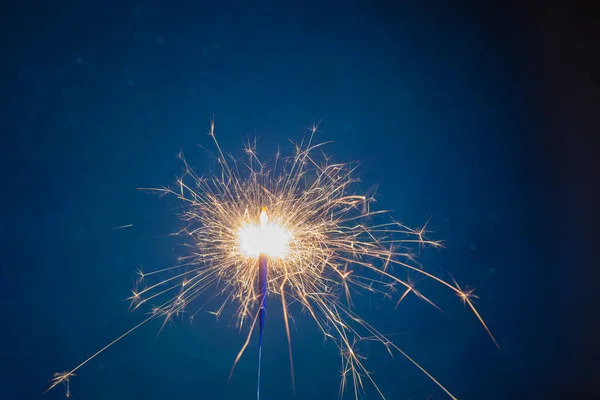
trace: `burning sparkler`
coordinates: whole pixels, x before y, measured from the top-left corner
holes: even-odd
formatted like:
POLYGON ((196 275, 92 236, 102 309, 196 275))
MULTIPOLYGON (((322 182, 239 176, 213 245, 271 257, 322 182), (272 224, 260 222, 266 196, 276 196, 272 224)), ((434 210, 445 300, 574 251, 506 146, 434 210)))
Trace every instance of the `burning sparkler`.
POLYGON ((69 372, 57 375, 49 388, 68 381, 75 371, 138 327, 155 318, 162 318, 165 323, 180 313, 194 301, 209 291, 213 300, 219 301, 216 316, 221 315, 228 304, 237 305, 236 320, 240 329, 250 324, 245 342, 233 364, 232 371, 247 347, 258 319, 260 330, 258 381, 260 386, 260 363, 267 296, 281 302, 287 335, 292 385, 295 385, 290 326, 290 304, 297 303, 310 315, 324 335, 338 347, 342 362, 341 394, 350 386, 357 399, 368 381, 384 399, 384 395, 365 366, 365 357, 356 353, 354 344, 367 338, 379 342, 391 353, 397 351, 423 372, 453 400, 453 395, 393 342, 353 311, 352 295, 361 291, 390 297, 399 292, 398 304, 410 293, 435 306, 433 302, 416 289, 412 283, 397 276, 401 270, 416 273, 435 281, 456 293, 471 310, 495 343, 495 339, 473 304, 474 292, 461 289, 456 282, 450 283, 412 264, 407 248, 413 245, 438 247, 440 243, 424 238, 425 229, 415 230, 393 220, 383 211, 371 211, 372 198, 356 194, 355 166, 331 162, 325 154, 318 155, 324 143, 313 143, 316 127, 299 143, 291 157, 282 157, 278 151, 270 162, 261 161, 256 154, 256 142, 246 146, 247 159, 243 163, 223 153, 215 137, 213 121, 209 133, 217 148, 220 174, 206 178, 198 176, 183 159, 186 171, 173 188, 159 189, 182 200, 185 205, 181 218, 186 226, 179 232, 188 238, 189 254, 176 266, 158 271, 140 274, 140 281, 156 280, 140 291, 134 291, 130 299, 135 310, 148 302, 158 302, 151 316, 106 346, 69 372), (161 280, 159 276, 168 271, 171 276, 161 280), (158 301, 166 295, 167 301, 158 301))

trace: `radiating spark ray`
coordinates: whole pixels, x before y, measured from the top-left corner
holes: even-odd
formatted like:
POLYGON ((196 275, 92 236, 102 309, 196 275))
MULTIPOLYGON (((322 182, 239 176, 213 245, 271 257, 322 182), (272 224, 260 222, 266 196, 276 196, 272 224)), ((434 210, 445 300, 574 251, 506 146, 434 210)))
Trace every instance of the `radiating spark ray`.
POLYGON ((62 375, 57 377, 57 379, 53 380, 52 383, 44 393, 48 392, 48 391, 64 381, 75 374, 74 373, 90 361, 110 347, 134 331, 138 328, 154 318, 154 316, 150 316, 150 317, 144 320, 137 325, 130 329, 102 348, 82 362, 77 366, 68 372, 62 375))
POLYGON ((234 372, 235 368, 241 357, 245 351, 249 343, 255 326, 258 319, 259 313, 257 312, 255 316, 252 324, 250 328, 245 341, 243 345, 235 359, 230 371, 230 373, 228 377, 228 382, 230 382, 234 372))
POLYGON ((295 377, 293 359, 291 340, 291 336, 289 324, 288 311, 288 307, 286 303, 285 294, 284 288, 287 281, 287 277, 284 277, 283 281, 280 288, 280 294, 282 303, 282 307, 284 314, 284 320, 286 331, 288 345, 288 349, 290 368, 292 388, 295 393, 295 377))
POLYGON ((110 229, 113 230, 117 230, 124 229, 128 228, 133 227, 133 224, 125 224, 127 225, 118 226, 110 229))

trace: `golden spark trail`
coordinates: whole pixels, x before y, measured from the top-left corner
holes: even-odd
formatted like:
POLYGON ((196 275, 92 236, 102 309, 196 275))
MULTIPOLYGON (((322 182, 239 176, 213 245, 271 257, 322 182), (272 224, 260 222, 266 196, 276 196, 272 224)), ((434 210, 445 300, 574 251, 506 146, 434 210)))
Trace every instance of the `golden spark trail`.
MULTIPOLYGON (((391 354, 397 352, 418 368, 451 398, 455 399, 451 392, 397 345, 354 311, 353 298, 358 294, 380 295, 394 300, 392 307, 411 294, 437 308, 435 303, 417 289, 407 274, 418 274, 457 294, 473 313, 497 346, 496 340, 473 303, 473 290, 464 290, 454 281, 450 283, 414 263, 410 248, 417 246, 439 247, 441 243, 425 239, 425 228, 415 230, 397 222, 385 211, 371 211, 373 198, 359 194, 355 165, 331 162, 322 149, 323 143, 313 143, 316 125, 300 143, 294 145, 293 155, 284 158, 278 150, 272 159, 259 159, 254 141, 245 147, 246 159, 239 160, 222 152, 211 121, 210 135, 216 146, 219 171, 206 177, 198 176, 181 155, 185 171, 173 187, 153 190, 176 197, 184 203, 179 216, 184 226, 179 232, 187 246, 187 253, 178 265, 153 272, 139 273, 138 284, 145 283, 146 289, 134 291, 130 299, 134 309, 154 301, 152 315, 140 325, 159 317, 165 324, 188 308, 202 309, 212 305, 211 312, 219 318, 229 306, 235 306, 235 323, 247 336, 233 364, 230 376, 247 347, 258 320, 262 337, 266 298, 276 297, 283 308, 283 317, 287 336, 292 386, 295 386, 290 320, 295 319, 290 305, 296 303, 316 324, 324 336, 337 346, 341 361, 340 397, 349 388, 357 400, 369 382, 382 399, 386 399, 367 367, 366 355, 358 353, 357 345, 367 340, 378 343, 391 354)), ((56 375, 49 388, 67 382, 76 370, 137 328, 135 327, 70 371, 56 375)))

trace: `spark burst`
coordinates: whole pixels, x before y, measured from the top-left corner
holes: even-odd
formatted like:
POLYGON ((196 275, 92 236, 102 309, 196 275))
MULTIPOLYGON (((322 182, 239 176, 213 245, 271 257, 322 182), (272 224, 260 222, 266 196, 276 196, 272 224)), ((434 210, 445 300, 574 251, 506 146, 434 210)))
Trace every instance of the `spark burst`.
POLYGON ((296 302, 313 319, 323 334, 337 346, 341 359, 340 396, 350 387, 357 399, 364 391, 365 383, 370 383, 384 400, 384 396, 366 365, 366 357, 356 352, 356 344, 365 340, 377 341, 391 354, 398 352, 424 373, 451 398, 456 397, 393 342, 353 311, 352 296, 358 293, 378 294, 388 298, 397 298, 396 305, 411 294, 436 307, 434 303, 417 290, 411 280, 398 277, 402 271, 420 275, 433 280, 454 292, 471 310, 497 346, 496 340, 473 304, 473 290, 464 290, 454 281, 450 283, 428 272, 413 261, 410 248, 416 246, 439 247, 441 243, 425 239, 426 228, 415 230, 393 220, 386 211, 371 211, 373 198, 357 194, 356 165, 332 162, 322 150, 323 143, 313 143, 316 125, 300 143, 294 145, 293 156, 283 158, 279 151, 267 163, 258 159, 255 141, 245 146, 246 158, 241 161, 224 154, 215 136, 213 119, 209 134, 216 145, 220 170, 218 174, 205 178, 196 174, 181 156, 186 170, 173 187, 155 190, 175 196, 185 204, 180 215, 185 227, 178 233, 187 238, 188 253, 176 266, 148 273, 139 271, 138 284, 147 283, 143 290, 134 290, 130 299, 134 310, 149 302, 157 302, 148 318, 107 345, 70 371, 56 374, 48 390, 64 382, 70 397, 70 377, 86 363, 148 321, 162 317, 163 326, 206 293, 219 304, 213 314, 220 316, 229 304, 236 305, 235 319, 239 328, 248 328, 246 339, 233 363, 230 376, 249 343, 259 314, 258 259, 263 253, 268 256, 268 279, 266 283, 268 296, 281 302, 287 337, 292 383, 295 387, 290 324, 291 316, 290 305, 296 302))

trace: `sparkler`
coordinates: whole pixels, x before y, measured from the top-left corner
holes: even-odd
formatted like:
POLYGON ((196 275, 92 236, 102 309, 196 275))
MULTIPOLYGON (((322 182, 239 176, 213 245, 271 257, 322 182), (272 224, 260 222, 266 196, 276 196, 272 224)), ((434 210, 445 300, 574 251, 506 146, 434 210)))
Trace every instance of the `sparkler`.
POLYGON ((415 230, 391 219, 387 212, 370 210, 374 198, 356 194, 355 164, 334 163, 322 151, 323 143, 313 143, 317 127, 313 127, 305 138, 294 146, 294 155, 284 158, 278 150, 271 160, 261 161, 257 155, 255 141, 245 146, 246 159, 241 161, 224 154, 215 136, 213 120, 209 134, 215 143, 220 169, 219 173, 207 178, 197 175, 181 156, 186 170, 173 187, 158 190, 173 195, 185 203, 180 217, 185 226, 179 233, 187 237, 188 254, 175 266, 149 273, 139 272, 139 283, 150 281, 143 290, 134 290, 130 299, 134 309, 151 302, 158 303, 149 317, 104 347, 70 371, 55 375, 48 390, 62 383, 67 383, 77 370, 108 348, 151 319, 163 318, 163 325, 210 291, 210 299, 193 314, 192 318, 211 301, 217 304, 215 315, 220 316, 228 305, 236 305, 235 318, 240 329, 248 328, 246 339, 233 363, 230 376, 249 343, 257 321, 259 321, 259 354, 257 399, 260 395, 260 369, 267 296, 278 298, 282 306, 287 338, 292 386, 295 387, 290 326, 290 304, 297 303, 310 315, 323 334, 337 346, 342 360, 340 395, 350 386, 357 400, 369 381, 383 399, 384 395, 367 369, 365 356, 357 353, 356 344, 364 340, 379 342, 390 354, 397 351, 424 373, 451 398, 456 397, 406 353, 353 310, 353 295, 361 292, 397 299, 396 308, 410 293, 436 307, 435 303, 420 292, 410 280, 399 277, 401 271, 418 274, 433 280, 457 294, 470 309, 497 346, 496 340, 473 304, 473 290, 463 290, 455 281, 451 283, 432 274, 412 262, 411 246, 439 247, 441 243, 427 239, 425 227, 415 230))

